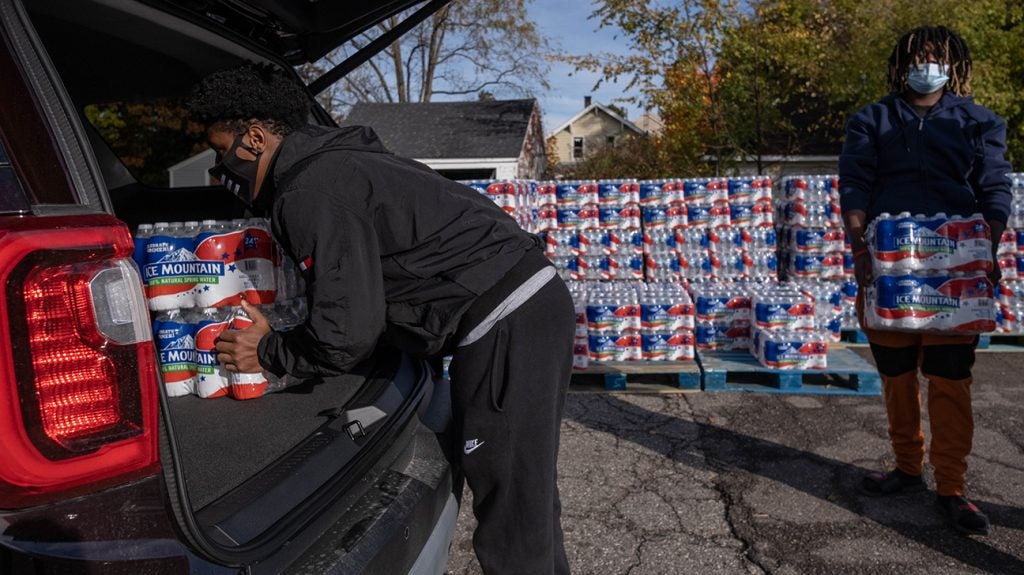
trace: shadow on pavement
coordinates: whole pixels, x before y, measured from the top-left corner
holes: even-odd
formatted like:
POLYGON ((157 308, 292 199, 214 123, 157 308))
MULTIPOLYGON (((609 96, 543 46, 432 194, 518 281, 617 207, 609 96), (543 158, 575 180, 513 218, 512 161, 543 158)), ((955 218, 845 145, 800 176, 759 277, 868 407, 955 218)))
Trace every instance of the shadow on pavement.
MULTIPOLYGON (((1024 573, 1024 560, 993 548, 985 543, 985 539, 960 535, 943 522, 941 529, 931 525, 922 527, 894 519, 890 511, 881 516, 878 506, 865 506, 865 500, 873 499, 856 492, 856 482, 872 470, 777 443, 749 436, 715 425, 686 420, 645 409, 627 402, 613 395, 600 395, 610 410, 621 411, 625 422, 646 422, 645 427, 657 426, 657 434, 640 430, 634 425, 619 426, 608 419, 607 414, 588 417, 590 410, 567 409, 565 417, 595 430, 615 435, 681 463, 696 468, 707 468, 708 463, 718 473, 740 470, 775 481, 861 516, 950 558, 989 572, 1010 573, 1024 573), (801 470, 788 468, 782 461, 797 460, 830 469, 838 484, 805 475, 801 470), (702 449, 703 456, 666 441, 666 437, 695 437, 704 445, 715 447, 702 449)), ((989 517, 993 526, 1024 530, 1024 509, 972 498, 989 517)), ((893 508, 905 500, 904 505, 920 505, 921 498, 912 501, 908 498, 891 499, 893 508)))

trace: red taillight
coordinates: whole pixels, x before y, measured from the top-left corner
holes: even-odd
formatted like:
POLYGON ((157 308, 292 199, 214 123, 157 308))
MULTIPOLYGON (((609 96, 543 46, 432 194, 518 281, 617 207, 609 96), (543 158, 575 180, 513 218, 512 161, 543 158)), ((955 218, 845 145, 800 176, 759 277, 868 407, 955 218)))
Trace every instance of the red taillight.
POLYGON ((10 219, 0 234, 0 276, 4 285, 0 319, 8 327, 9 345, 0 358, 0 441, 6 456, 0 459, 0 507, 15 507, 46 501, 129 480, 156 471, 158 464, 156 419, 158 382, 146 308, 137 271, 130 262, 132 242, 124 225, 110 216, 10 219))

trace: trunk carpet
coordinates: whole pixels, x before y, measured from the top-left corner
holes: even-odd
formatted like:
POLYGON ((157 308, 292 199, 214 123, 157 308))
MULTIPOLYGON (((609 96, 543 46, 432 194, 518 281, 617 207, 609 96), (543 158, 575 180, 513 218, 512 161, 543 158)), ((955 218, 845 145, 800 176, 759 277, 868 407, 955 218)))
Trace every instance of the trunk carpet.
POLYGON ((186 482, 193 509, 198 510, 234 488, 272 462, 327 421, 326 417, 317 415, 322 411, 344 405, 356 392, 365 380, 363 375, 350 374, 317 384, 304 384, 253 400, 239 401, 228 398, 202 399, 195 396, 168 398, 168 402, 186 482))

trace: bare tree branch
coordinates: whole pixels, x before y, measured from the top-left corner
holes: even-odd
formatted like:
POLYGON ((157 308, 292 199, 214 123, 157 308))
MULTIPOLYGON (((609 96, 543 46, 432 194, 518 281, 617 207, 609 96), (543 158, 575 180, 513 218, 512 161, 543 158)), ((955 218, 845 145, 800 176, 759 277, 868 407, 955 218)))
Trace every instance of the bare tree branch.
MULTIPOLYGON (((460 96, 476 94, 485 89, 521 94, 526 86, 545 86, 550 47, 527 16, 526 5, 533 0, 454 0, 368 62, 328 89, 332 112, 337 114, 359 101, 430 101, 435 95, 460 96)), ((326 57, 311 68, 321 73, 396 25, 407 13, 386 20, 326 57)))

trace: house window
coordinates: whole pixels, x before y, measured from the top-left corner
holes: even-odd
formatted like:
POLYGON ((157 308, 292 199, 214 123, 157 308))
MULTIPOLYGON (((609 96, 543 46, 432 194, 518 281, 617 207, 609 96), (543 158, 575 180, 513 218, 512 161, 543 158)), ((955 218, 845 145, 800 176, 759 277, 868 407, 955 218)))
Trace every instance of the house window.
POLYGON ((573 159, 581 159, 583 156, 583 137, 574 137, 573 140, 573 159))
POLYGON ((607 136, 606 141, 606 145, 609 147, 614 147, 615 145, 615 137, 613 136, 607 136))

